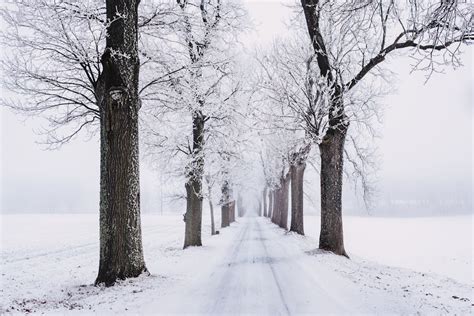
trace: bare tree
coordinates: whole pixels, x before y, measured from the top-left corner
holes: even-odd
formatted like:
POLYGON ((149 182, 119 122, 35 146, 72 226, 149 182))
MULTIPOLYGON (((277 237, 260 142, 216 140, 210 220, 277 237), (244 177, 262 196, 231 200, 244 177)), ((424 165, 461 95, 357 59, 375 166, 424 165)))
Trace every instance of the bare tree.
POLYGON ((102 88, 98 81, 102 71, 101 55, 104 50, 107 25, 104 6, 91 5, 91 3, 73 3, 42 0, 38 1, 19 1, 0 11, 6 27, 2 34, 3 45, 12 49, 16 54, 5 55, 2 61, 2 68, 7 75, 3 80, 6 88, 15 93, 15 99, 2 98, 3 104, 22 114, 46 117, 50 127, 40 131, 46 136, 45 143, 49 146, 55 148, 69 141, 81 131, 87 129, 92 133, 98 129, 100 114, 99 106, 102 88))
POLYGON ((328 109, 325 119, 327 126, 319 144, 321 159, 321 227, 319 248, 347 256, 344 246, 342 218, 342 195, 343 161, 345 142, 350 123, 350 113, 352 104, 349 100, 361 87, 361 82, 370 77, 383 75, 382 67, 386 58, 399 52, 406 52, 416 59, 416 68, 433 72, 442 64, 459 64, 460 45, 474 40, 472 4, 464 1, 397 1, 393 0, 341 1, 301 0, 311 45, 312 43, 318 70, 317 77, 324 79, 324 83, 329 90, 328 109))
MULTIPOLYGON (((280 117, 276 116, 269 116, 262 120, 262 124, 269 124, 269 129, 273 132, 266 134, 261 134, 261 146, 263 149, 260 153, 261 168, 263 168, 264 180, 264 187, 268 190, 269 208, 267 214, 271 219, 272 222, 280 226, 281 228, 288 229, 289 183, 290 185, 290 171, 288 162, 289 154, 292 144, 292 134, 283 129, 278 129, 272 130, 275 123, 271 121, 271 117, 278 119, 280 117)), ((269 104, 270 108, 276 108, 270 104, 269 104)))
MULTIPOLYGON (((276 111, 263 114, 274 116, 272 129, 286 130, 290 137, 287 142, 288 152, 285 157, 288 163, 291 180, 291 221, 290 230, 300 234, 304 234, 304 174, 309 154, 314 144, 319 144, 328 126, 326 118, 328 110, 328 91, 325 80, 317 77, 314 53, 304 37, 290 36, 286 38, 280 38, 276 40, 268 51, 257 59, 262 71, 257 80, 262 98, 269 99, 276 111)), ((355 141, 353 135, 349 135, 353 141, 345 152, 345 158, 358 173, 350 173, 346 175, 357 184, 362 183, 365 198, 372 188, 368 180, 371 171, 367 164, 370 160, 368 155, 363 155, 362 140, 355 141)), ((361 115, 357 112, 349 117, 369 131, 366 136, 373 137, 372 122, 372 116, 378 117, 377 108, 367 101, 376 97, 373 93, 366 93, 362 98, 358 96, 351 99, 353 111, 361 107, 361 115)), ((361 127, 356 132, 364 132, 361 127)))
POLYGON ((93 135, 100 126, 100 153, 101 157, 100 188, 100 254, 99 271, 96 284, 113 285, 117 279, 137 276, 146 270, 142 248, 139 199, 138 115, 141 104, 139 91, 139 71, 140 65, 138 27, 160 26, 155 20, 166 14, 158 7, 147 5, 147 18, 138 16, 138 1, 102 1, 94 2, 37 0, 39 1, 16 1, 1 10, 1 15, 7 26, 2 35, 3 44, 16 52, 2 59, 2 67, 7 75, 4 81, 5 86, 16 95, 14 100, 2 97, 2 103, 20 113, 35 117, 40 116, 48 120, 49 126, 42 131, 46 136, 45 143, 52 148, 56 148, 70 141, 84 129, 93 135))
POLYGON ((212 201, 212 195, 213 197, 212 191, 215 182, 212 176, 208 174, 207 173, 205 177, 207 188, 208 186, 208 199, 210 212, 211 228, 211 235, 215 235, 216 233, 215 223, 214 212, 214 205, 212 201))
POLYGON ((230 186, 227 180, 225 180, 222 185, 222 198, 220 202, 221 206, 221 227, 223 228, 229 226, 232 221, 232 207, 236 204, 234 203, 236 202, 231 199, 232 194, 231 191, 230 186))
POLYGON ((235 103, 234 96, 238 90, 237 84, 233 81, 232 76, 234 70, 232 48, 235 44, 235 33, 239 28, 238 21, 242 13, 240 7, 230 2, 222 3, 218 0, 208 1, 193 1, 177 0, 174 10, 178 18, 174 34, 170 34, 170 48, 172 61, 181 71, 170 75, 166 78, 167 86, 162 90, 152 89, 149 93, 151 99, 161 103, 162 107, 153 109, 149 112, 151 119, 149 123, 150 131, 149 148, 152 155, 159 156, 166 161, 167 167, 173 166, 173 171, 184 178, 187 204, 185 216, 185 233, 184 248, 202 245, 201 235, 202 217, 202 202, 204 195, 202 181, 205 170, 206 148, 213 147, 207 144, 221 132, 215 126, 224 126, 235 103))
POLYGON ((106 4, 108 21, 106 47, 101 59, 103 70, 101 77, 104 83, 103 97, 100 103, 101 119, 101 174, 100 215, 100 258, 99 273, 95 284, 113 285, 117 279, 138 276, 146 270, 143 254, 141 233, 140 208, 138 114, 140 108, 139 89, 139 69, 140 65, 138 53, 138 1, 126 1, 109 0, 106 4))
MULTIPOLYGON (((102 70, 101 56, 105 48, 108 22, 106 15, 105 1, 89 2, 72 1, 29 0, 25 1, 15 1, 0 10, 1 17, 5 23, 5 28, 1 34, 2 45, 12 50, 16 54, 4 54, 1 63, 2 69, 6 75, 3 81, 4 86, 15 95, 13 99, 2 95, 1 103, 22 115, 47 119, 48 125, 37 132, 42 135, 41 142, 49 148, 58 148, 85 131, 91 136, 99 130, 100 112, 99 106, 102 86, 99 80, 102 70)), ((139 19, 139 27, 143 34, 142 41, 151 36, 155 38, 160 37, 165 25, 174 23, 172 18, 164 19, 172 14, 166 6, 146 4, 139 19)), ((143 71, 139 74, 144 76, 140 91, 144 95, 151 86, 161 84, 167 72, 161 67, 156 67, 157 57, 145 52, 156 50, 156 46, 151 46, 149 41, 139 48, 143 58, 142 65, 154 64, 152 71, 143 71)))
MULTIPOLYGON (((291 177, 291 221, 290 230, 304 235, 303 210, 303 184, 306 161, 312 146, 311 134, 310 130, 320 123, 318 119, 325 111, 321 95, 321 90, 317 82, 311 80, 311 69, 312 55, 301 41, 296 41, 292 38, 276 40, 267 54, 258 57, 259 64, 263 70, 258 81, 260 82, 259 86, 263 95, 271 100, 279 110, 272 114, 280 117, 274 129, 285 129, 293 135, 286 158, 289 166, 288 182, 291 177)), ((286 185, 286 180, 281 182, 286 185)))

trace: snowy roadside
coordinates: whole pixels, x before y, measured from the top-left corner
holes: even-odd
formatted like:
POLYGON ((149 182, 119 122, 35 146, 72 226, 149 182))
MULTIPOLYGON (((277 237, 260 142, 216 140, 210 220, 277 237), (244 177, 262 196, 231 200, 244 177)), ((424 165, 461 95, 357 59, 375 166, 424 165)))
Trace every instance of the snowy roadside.
MULTIPOLYGON (((9 312, 17 312, 24 313, 49 311, 77 311, 126 312, 129 306, 145 295, 149 301, 166 292, 170 284, 176 285, 187 276, 186 266, 192 265, 195 249, 182 251, 182 236, 184 228, 181 215, 146 215, 142 216, 145 257, 151 276, 145 276, 132 280, 123 281, 117 286, 109 288, 102 288, 91 286, 97 274, 98 254, 98 217, 94 214, 55 215, 45 214, 41 215, 3 215, 1 260, 2 280, 0 307, 0 313, 9 312)), ((209 227, 204 224, 203 235, 205 243, 210 239, 209 227)), ((210 247, 206 246, 197 251, 211 251, 210 247)), ((226 234, 218 235, 222 241, 226 241, 226 234)))
MULTIPOLYGON (((391 217, 345 216, 344 223, 345 247, 352 257, 356 256, 385 265, 410 269, 420 272, 437 274, 452 278, 461 283, 472 283, 474 274, 473 255, 474 244, 473 239, 474 215, 459 215, 455 216, 413 217, 391 217)), ((305 215, 305 234, 317 239, 319 235, 320 215, 305 215)))
MULTIPOLYGON (((283 289, 295 289, 307 279, 319 284, 320 292, 310 293, 315 300, 325 300, 326 295, 339 298, 345 305, 346 310, 355 310, 378 314, 392 313, 399 314, 469 314, 472 310, 472 282, 460 282, 444 276, 401 268, 390 267, 362 259, 350 252, 351 260, 314 250, 318 240, 312 236, 305 237, 285 232, 262 218, 257 219, 263 238, 251 233, 255 226, 248 227, 250 220, 244 219, 221 231, 221 235, 210 237, 208 224, 203 226, 204 247, 182 250, 183 223, 181 215, 143 215, 143 232, 146 263, 152 275, 125 281, 112 288, 99 288, 91 285, 95 277, 98 259, 97 220, 95 214, 77 215, 3 215, 1 262, 2 283, 0 304, 2 313, 50 313, 54 312, 97 313, 164 313, 163 306, 172 311, 184 308, 195 312, 196 302, 194 296, 213 301, 218 299, 207 293, 208 288, 218 284, 215 272, 224 267, 235 267, 236 275, 242 275, 242 279, 235 278, 230 289, 236 298, 247 299, 245 292, 252 279, 261 280, 251 285, 262 297, 257 297, 261 305, 275 306, 276 297, 265 295, 266 286, 275 281, 261 276, 270 268, 276 272, 283 289), (261 248, 256 247, 260 241, 267 249, 267 257, 262 257, 261 248), (253 275, 256 264, 260 265, 262 275, 253 275), (238 254, 233 260, 228 254, 230 249, 238 254), (181 300, 184 292, 194 291, 186 299, 181 300), (253 247, 245 246, 249 241, 253 247)), ((295 291, 283 291, 282 298, 288 301, 290 309, 277 311, 283 315, 292 310, 295 291)), ((318 305, 307 302, 306 311, 318 312, 318 305)), ((262 314, 272 314, 275 310, 262 308, 262 314)), ((401 253, 401 249, 396 247, 393 252, 401 253)))
POLYGON ((306 237, 291 233, 280 232, 307 254, 313 257, 314 263, 314 271, 332 271, 355 284, 359 287, 361 294, 359 299, 368 305, 373 305, 375 314, 385 314, 389 313, 398 314, 451 314, 464 315, 471 314, 474 305, 472 289, 474 285, 459 282, 451 278, 435 274, 418 272, 409 269, 386 266, 352 255, 350 260, 314 248, 316 239, 312 237, 306 237), (381 306, 379 300, 384 300, 381 306), (374 300, 377 296, 378 300, 374 300))

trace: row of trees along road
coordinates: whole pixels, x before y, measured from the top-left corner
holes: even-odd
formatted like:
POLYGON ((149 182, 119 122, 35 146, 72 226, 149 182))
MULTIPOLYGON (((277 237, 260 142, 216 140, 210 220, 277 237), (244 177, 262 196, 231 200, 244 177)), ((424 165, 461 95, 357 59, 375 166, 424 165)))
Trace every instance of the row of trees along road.
POLYGON ((211 216, 214 220, 214 200, 219 200, 223 228, 235 218, 235 191, 244 191, 246 186, 260 191, 262 214, 287 229, 289 189, 291 183, 291 230, 304 234, 303 212, 304 172, 312 149, 319 151, 321 198, 321 219, 320 248, 345 256, 342 223, 342 185, 344 172, 361 183, 366 195, 370 193, 370 181, 367 175, 372 166, 366 135, 374 135, 373 124, 378 119, 379 108, 377 100, 387 76, 387 59, 406 53, 416 60, 415 68, 431 74, 447 65, 458 66, 461 44, 473 42, 473 5, 465 1, 398 1, 392 0, 340 1, 302 0, 293 27, 294 37, 278 41, 267 51, 259 52, 252 66, 238 59, 238 34, 248 23, 238 2, 215 0, 178 0, 174 2, 127 0, 76 1, 58 0, 17 0, 8 2, 0 11, 6 29, 1 33, 2 44, 15 53, 2 56, 1 66, 5 76, 4 85, 12 93, 2 97, 2 104, 20 113, 45 118, 49 124, 43 133, 46 146, 57 148, 73 139, 82 132, 100 135, 100 262, 96 284, 112 285, 119 279, 136 276, 147 271, 143 254, 140 221, 139 162, 139 142, 144 143, 147 157, 184 184, 186 202, 184 247, 202 245, 201 234, 203 198, 209 198, 211 216), (258 167, 263 170, 261 179, 252 181, 258 167))
POLYGON ((371 184, 366 172, 372 167, 370 150, 364 148, 360 138, 364 131, 374 136, 372 124, 378 115, 379 102, 375 102, 383 92, 383 83, 389 80, 388 60, 406 53, 415 60, 414 70, 426 71, 428 79, 433 72, 442 71, 443 67, 461 65, 459 58, 463 44, 471 44, 474 39, 474 4, 464 1, 395 1, 391 0, 343 1, 301 0, 294 26, 296 30, 303 20, 306 38, 299 29, 296 42, 292 39, 276 42, 268 54, 258 57, 262 73, 258 81, 261 85, 260 92, 266 98, 257 95, 256 103, 273 103, 273 112, 266 112, 275 118, 262 130, 276 129, 296 134, 289 143, 280 139, 277 144, 267 141, 269 152, 277 149, 276 162, 263 161, 266 184, 264 192, 269 191, 268 203, 273 221, 286 229, 285 213, 287 209, 288 175, 292 178, 292 217, 291 230, 303 233, 303 217, 302 180, 309 150, 313 147, 319 150, 321 202, 321 224, 319 248, 346 256, 343 238, 342 202, 342 188, 345 160, 353 168, 352 175, 360 179, 366 199, 370 193, 371 184), (310 52, 305 51, 306 46, 300 42, 303 38, 311 48, 310 52), (356 125, 356 130, 348 130, 351 125, 356 125))

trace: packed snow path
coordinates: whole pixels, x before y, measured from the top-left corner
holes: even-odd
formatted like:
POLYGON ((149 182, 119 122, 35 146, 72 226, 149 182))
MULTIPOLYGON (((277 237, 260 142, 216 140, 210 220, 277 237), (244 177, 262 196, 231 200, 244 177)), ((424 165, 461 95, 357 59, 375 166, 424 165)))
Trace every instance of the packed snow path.
MULTIPOLYGON (((432 291, 440 291, 440 280, 433 280, 421 273, 358 262, 315 249, 315 240, 287 232, 273 224, 267 218, 255 217, 238 218, 239 222, 223 230, 219 247, 222 252, 214 251, 214 258, 200 259, 195 265, 196 277, 184 287, 163 297, 145 312, 186 313, 209 315, 249 314, 258 315, 338 314, 385 314, 389 313, 404 314, 442 312, 459 312, 458 308, 469 311, 470 301, 453 301, 451 294, 452 280, 446 280, 446 301, 432 291), (454 310, 451 303, 459 303, 454 310)), ((466 299, 470 292, 469 286, 465 285, 462 292, 466 299)))
POLYGON ((317 239, 286 232, 265 218, 255 217, 240 218, 216 236, 210 236, 208 224, 203 227, 203 247, 182 248, 183 228, 182 217, 178 214, 162 216, 143 215, 143 233, 146 262, 152 275, 122 281, 110 288, 92 286, 97 270, 98 252, 97 218, 94 214, 60 215, 25 215, 3 217, 0 304, 0 314, 51 313, 64 313, 72 310, 80 314, 179 314, 184 313, 212 315, 247 314, 259 315, 316 314, 352 314, 356 313, 381 314, 470 314, 472 306, 472 281, 460 282, 443 276, 387 266, 364 260, 353 254, 351 260, 316 250, 317 239))
MULTIPOLYGON (((239 220, 238 232, 234 236, 229 245, 228 251, 217 262, 208 274, 202 275, 183 293, 177 298, 168 300, 168 312, 195 312, 201 314, 211 314, 218 315, 235 313, 240 314, 247 314, 251 313, 276 315, 281 314, 294 314, 315 312, 322 313, 338 313, 349 312, 339 300, 326 289, 334 286, 324 282, 328 279, 311 272, 311 267, 305 259, 306 255, 293 245, 283 240, 276 232, 278 228, 269 224, 265 219, 254 217, 248 217, 239 220)), ((339 284, 343 286, 352 286, 349 284, 339 284)), ((199 266, 207 264, 203 261, 199 266)), ((352 294, 357 295, 358 290, 352 294)))

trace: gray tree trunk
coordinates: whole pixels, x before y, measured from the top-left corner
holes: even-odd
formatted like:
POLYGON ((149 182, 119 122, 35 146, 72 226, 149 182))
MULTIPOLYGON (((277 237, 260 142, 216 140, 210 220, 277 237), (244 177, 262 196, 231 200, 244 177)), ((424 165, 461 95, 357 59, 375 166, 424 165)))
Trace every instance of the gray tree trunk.
POLYGON ((190 246, 202 246, 201 236, 202 214, 202 197, 200 193, 201 191, 201 183, 198 181, 189 180, 185 185, 187 196, 187 206, 185 216, 185 239, 183 248, 186 248, 190 246))
POLYGON ((304 178, 304 174, 306 166, 306 163, 298 163, 291 165, 290 169, 291 179, 291 219, 290 230, 299 234, 304 235, 304 210, 303 205, 304 197, 303 192, 304 178))
POLYGON ((221 206, 221 226, 222 228, 226 227, 230 225, 230 203, 226 203, 221 206))
POLYGON ((344 88, 338 84, 338 80, 334 77, 331 65, 320 27, 320 5, 319 0, 301 0, 302 7, 305 17, 309 35, 314 51, 320 72, 320 76, 327 79, 328 85, 332 88, 331 103, 329 109, 329 129, 320 145, 321 165, 321 173, 320 177, 321 185, 321 219, 320 248, 326 250, 331 251, 337 254, 347 256, 344 246, 343 239, 342 216, 342 185, 343 163, 344 143, 348 127, 347 118, 344 113, 343 94, 344 88))
POLYGON ((273 208, 274 210, 273 202, 274 190, 269 190, 268 192, 269 206, 268 210, 268 214, 267 214, 270 219, 274 218, 273 217, 273 208))
POLYGON ((265 187, 262 194, 263 206, 263 216, 266 217, 268 216, 267 199, 267 188, 265 185, 265 187))
POLYGON ((320 176, 321 188, 321 227, 319 243, 319 248, 330 251, 336 254, 347 256, 344 246, 343 237, 342 208, 342 192, 343 170, 343 162, 344 144, 347 131, 347 127, 342 127, 329 130, 325 136, 321 144, 319 145, 321 158, 321 172, 320 176))
POLYGON ((230 194, 230 190, 228 181, 224 181, 223 185, 222 186, 221 211, 221 227, 223 228, 229 226, 231 222, 231 211, 232 213, 231 207, 230 194))
MULTIPOLYGON (((245 212, 244 207, 242 201, 242 196, 238 192, 236 204, 238 216, 241 217, 243 216, 245 212)), ((235 212, 235 209, 234 210, 235 212)))
POLYGON ((231 201, 229 204, 229 208, 230 220, 231 224, 233 222, 235 222, 235 201, 231 201))
POLYGON ((215 235, 216 233, 215 227, 214 212, 213 204, 211 199, 209 199, 210 214, 211 218, 211 235, 215 235))
POLYGON ((139 72, 139 61, 137 43, 138 1, 106 0, 107 19, 113 21, 107 28, 106 48, 102 57, 103 70, 100 80, 103 85, 103 94, 100 98, 100 148, 101 152, 100 173, 100 255, 98 275, 95 284, 113 285, 117 280, 137 276, 146 271, 142 245, 140 210, 139 158, 138 123, 138 114, 140 107, 140 102, 138 94, 139 72), (115 18, 121 16, 120 20, 115 18))
POLYGON ((281 180, 281 188, 280 205, 279 210, 280 214, 279 223, 278 223, 280 227, 285 229, 286 231, 288 228, 288 220, 289 198, 289 193, 290 175, 288 172, 281 180))
POLYGON ((208 200, 210 212, 211 224, 211 235, 215 235, 216 233, 215 225, 214 212, 214 207, 212 201, 212 187, 213 187, 210 176, 209 175, 205 177, 205 179, 207 184, 208 192, 208 200))
POLYGON ((211 189, 209 186, 209 199, 208 197, 210 211, 211 223, 211 235, 215 235, 216 233, 215 226, 214 213, 214 209, 211 196, 211 189))
POLYGON ((273 208, 272 221, 273 223, 278 225, 280 220, 280 216, 281 196, 281 190, 282 189, 278 188, 274 190, 273 197, 273 208))
POLYGON ((204 127, 205 119, 203 115, 200 111, 195 111, 193 114, 193 160, 190 173, 188 176, 188 181, 185 185, 187 196, 187 207, 185 215, 185 235, 184 248, 191 246, 202 246, 201 236, 202 218, 202 175, 204 164, 204 159, 202 156, 202 151, 204 140, 204 127))

